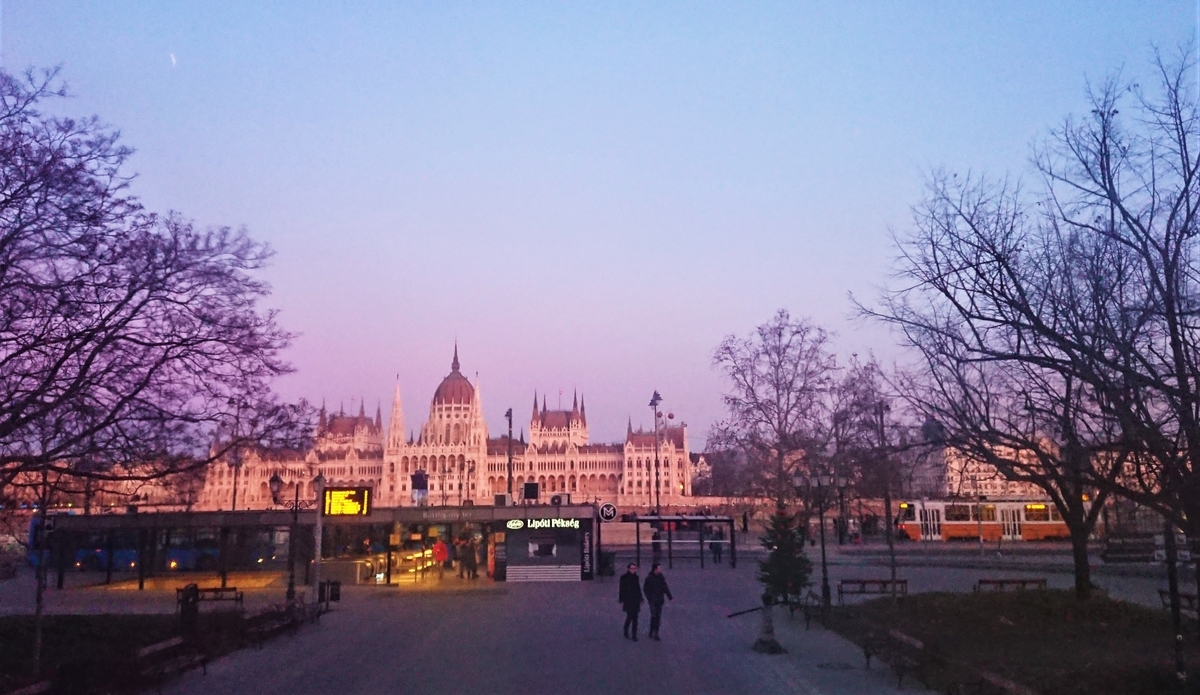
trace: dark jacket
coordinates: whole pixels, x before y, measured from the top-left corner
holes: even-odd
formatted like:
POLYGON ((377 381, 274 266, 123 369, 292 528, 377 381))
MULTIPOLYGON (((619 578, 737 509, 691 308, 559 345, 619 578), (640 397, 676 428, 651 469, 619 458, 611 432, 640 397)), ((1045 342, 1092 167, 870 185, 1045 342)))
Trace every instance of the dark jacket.
POLYGON ((644 599, 637 574, 626 573, 621 576, 619 584, 619 595, 618 599, 627 611, 639 609, 644 599))
POLYGON ((644 594, 648 602, 655 605, 662 605, 666 598, 674 599, 669 589, 664 575, 651 572, 647 577, 644 584, 644 594))

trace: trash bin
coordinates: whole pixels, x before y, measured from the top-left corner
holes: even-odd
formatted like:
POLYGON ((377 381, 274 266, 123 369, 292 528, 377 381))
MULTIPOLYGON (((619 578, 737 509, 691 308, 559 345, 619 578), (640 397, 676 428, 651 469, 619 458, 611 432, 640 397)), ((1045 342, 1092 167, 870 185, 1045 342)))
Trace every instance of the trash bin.
POLYGON ((185 635, 194 634, 198 625, 199 602, 199 589, 197 584, 191 583, 184 587, 180 600, 180 625, 181 633, 185 635))
POLYGON ((615 576, 616 555, 615 551, 603 551, 600 552, 599 567, 599 576, 615 576))
POLYGON ((318 590, 318 603, 340 602, 340 598, 341 582, 334 580, 321 581, 318 590))

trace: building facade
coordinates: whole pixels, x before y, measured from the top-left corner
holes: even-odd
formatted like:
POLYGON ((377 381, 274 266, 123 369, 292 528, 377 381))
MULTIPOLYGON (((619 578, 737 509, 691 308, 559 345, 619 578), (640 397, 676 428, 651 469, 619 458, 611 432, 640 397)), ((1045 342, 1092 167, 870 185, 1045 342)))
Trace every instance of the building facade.
POLYGON ((299 484, 301 500, 315 499, 312 481, 320 472, 330 486, 371 487, 377 506, 492 504, 496 496, 509 493, 509 450, 512 446, 512 499, 519 504, 526 481, 539 483, 541 503, 556 495, 569 497, 572 502, 610 502, 627 509, 686 506, 691 495, 696 463, 688 448, 686 424, 662 419, 657 434, 628 426, 624 442, 601 444, 590 443, 585 399, 575 395, 571 409, 550 410, 535 394, 526 438, 491 437, 484 418, 480 386, 462 375, 456 346, 449 373, 434 391, 426 420, 418 431, 407 430, 399 383, 395 386, 390 419, 385 430, 380 410, 371 419, 361 405, 358 416, 320 411, 313 448, 307 451, 244 451, 233 467, 221 462, 210 467, 195 508, 202 510, 232 509, 235 501, 237 509, 265 509, 273 505, 267 481, 277 472, 286 483, 281 498, 292 500, 299 484), (413 479, 420 472, 425 474, 429 488, 424 496, 413 493, 413 479))

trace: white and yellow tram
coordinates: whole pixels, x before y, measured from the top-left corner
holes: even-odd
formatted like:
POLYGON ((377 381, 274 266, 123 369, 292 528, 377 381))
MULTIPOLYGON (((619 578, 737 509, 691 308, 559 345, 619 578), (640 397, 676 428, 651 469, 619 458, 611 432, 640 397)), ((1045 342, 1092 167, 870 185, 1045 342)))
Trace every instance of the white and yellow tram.
POLYGON ((1069 539, 1069 530, 1054 504, 1048 500, 1034 501, 1025 500, 976 502, 972 500, 923 500, 900 502, 897 518, 897 530, 912 540, 978 540, 982 534, 984 541, 1019 540, 1031 541, 1069 539))

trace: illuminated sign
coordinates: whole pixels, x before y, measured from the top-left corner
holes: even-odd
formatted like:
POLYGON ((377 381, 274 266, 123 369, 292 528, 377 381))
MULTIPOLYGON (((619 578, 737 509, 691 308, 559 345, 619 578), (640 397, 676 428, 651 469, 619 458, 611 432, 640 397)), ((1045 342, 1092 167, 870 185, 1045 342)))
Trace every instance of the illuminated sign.
POLYGON ((509 520, 506 524, 507 528, 511 530, 519 530, 523 528, 534 529, 581 529, 580 519, 550 518, 552 519, 531 519, 527 520, 515 519, 509 520))
POLYGON ((527 521, 527 527, 531 529, 563 528, 566 529, 580 529, 580 519, 567 519, 555 518, 553 519, 532 519, 527 521))
POLYGON ((362 516, 369 515, 371 510, 371 489, 364 487, 357 487, 353 488, 325 488, 324 495, 323 513, 327 516, 362 516))

